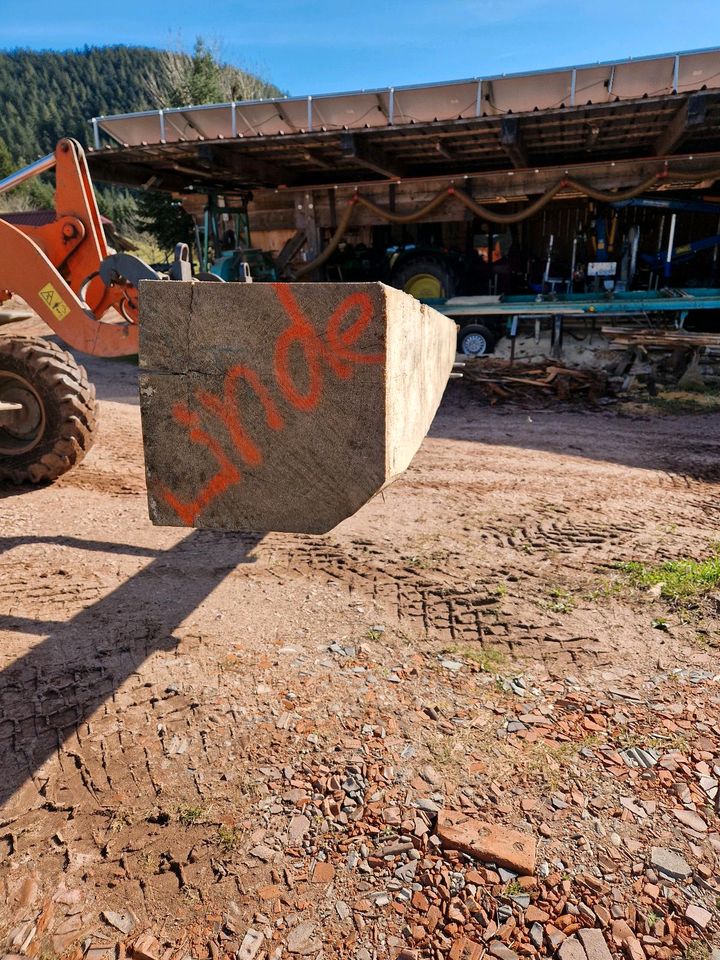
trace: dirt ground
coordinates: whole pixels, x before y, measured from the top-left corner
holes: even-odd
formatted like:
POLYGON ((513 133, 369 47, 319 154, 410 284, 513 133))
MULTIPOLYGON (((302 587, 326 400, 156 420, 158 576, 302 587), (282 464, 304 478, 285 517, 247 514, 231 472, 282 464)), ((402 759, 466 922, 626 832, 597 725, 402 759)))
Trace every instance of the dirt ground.
POLYGON ((452 383, 428 438, 405 476, 328 536, 226 535, 152 527, 147 516, 135 367, 124 362, 92 361, 87 365, 101 397, 101 432, 85 463, 49 488, 3 491, 0 626, 2 641, 0 872, 0 929, 8 955, 55 957, 222 958, 348 957, 357 960, 554 956, 564 959, 718 957, 720 718, 717 597, 681 612, 656 594, 631 588, 617 564, 707 556, 720 536, 720 420, 716 415, 629 417, 614 409, 487 407, 460 383, 452 383), (442 809, 492 824, 503 851, 519 830, 538 843, 532 867, 514 866, 512 851, 487 857, 454 849, 435 820, 442 809))

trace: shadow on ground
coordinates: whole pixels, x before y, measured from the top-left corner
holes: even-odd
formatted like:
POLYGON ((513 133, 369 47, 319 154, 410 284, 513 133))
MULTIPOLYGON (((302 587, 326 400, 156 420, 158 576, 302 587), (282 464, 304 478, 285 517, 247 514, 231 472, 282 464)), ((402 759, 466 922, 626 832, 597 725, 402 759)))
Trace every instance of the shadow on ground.
POLYGON ((263 535, 220 535, 195 530, 169 550, 160 551, 69 537, 19 537, 0 540, 0 552, 25 544, 59 544, 77 549, 127 554, 152 558, 145 567, 110 593, 65 622, 0 615, 0 629, 47 636, 0 672, 0 742, 2 753, 0 806, 13 795, 104 701, 156 651, 174 649, 178 642, 172 633, 239 564, 253 562, 250 554, 263 535))

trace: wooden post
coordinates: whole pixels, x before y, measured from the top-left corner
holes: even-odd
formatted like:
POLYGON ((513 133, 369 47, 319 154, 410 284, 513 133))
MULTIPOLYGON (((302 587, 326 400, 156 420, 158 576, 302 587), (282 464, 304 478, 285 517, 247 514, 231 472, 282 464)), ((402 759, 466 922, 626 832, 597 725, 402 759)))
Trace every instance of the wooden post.
POLYGON ((221 284, 159 281, 141 283, 140 391, 150 516, 154 523, 231 530, 325 533, 358 509, 407 467, 429 428, 456 358, 456 328, 454 322, 398 290, 376 283, 221 284))

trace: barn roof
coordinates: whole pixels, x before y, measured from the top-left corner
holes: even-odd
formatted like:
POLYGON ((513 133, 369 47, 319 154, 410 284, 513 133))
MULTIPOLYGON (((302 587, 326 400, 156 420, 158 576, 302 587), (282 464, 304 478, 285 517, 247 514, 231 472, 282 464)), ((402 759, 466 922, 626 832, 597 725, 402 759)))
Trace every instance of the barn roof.
MULTIPOLYGON (((665 164, 680 177, 703 165, 720 169, 720 48, 511 75, 494 76, 444 83, 312 96, 196 106, 93 118, 95 145, 88 158, 97 179, 183 192, 287 187, 297 189, 349 184, 492 175, 496 173, 616 163, 631 178, 634 162, 659 169, 665 164)), ((517 181, 508 180, 506 195, 527 191, 517 181)))

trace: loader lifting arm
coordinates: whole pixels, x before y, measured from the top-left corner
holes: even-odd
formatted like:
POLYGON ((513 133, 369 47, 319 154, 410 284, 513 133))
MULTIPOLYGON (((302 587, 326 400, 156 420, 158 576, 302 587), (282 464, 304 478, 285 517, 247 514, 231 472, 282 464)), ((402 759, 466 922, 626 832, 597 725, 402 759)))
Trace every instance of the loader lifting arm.
POLYGON ((136 282, 140 279, 159 279, 159 274, 135 258, 123 254, 122 261, 132 264, 132 276, 124 276, 114 266, 119 259, 109 253, 85 156, 81 146, 74 140, 62 139, 52 154, 0 181, 0 194, 54 167, 56 176, 55 219, 48 224, 17 226, 0 219, 0 304, 14 294, 23 298, 68 346, 90 354, 107 357, 133 355, 138 351, 137 302, 136 282))
MULTIPOLYGON (((45 223, 11 223, 0 218, 0 305, 15 293, 22 298, 68 346, 89 354, 106 357, 128 356, 138 353, 138 280, 162 278, 157 272, 130 254, 109 252, 84 152, 76 140, 62 139, 53 153, 0 181, 1 194, 54 167, 56 179, 54 218, 45 223)), ((97 416, 94 387, 88 381, 85 371, 66 350, 42 338, 10 335, 0 335, 0 481, 41 483, 54 480, 81 461, 93 443, 97 416)), ((186 250, 177 252, 173 278, 189 279, 190 269, 186 250)))

